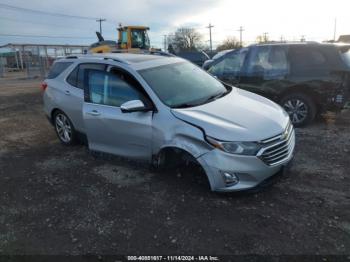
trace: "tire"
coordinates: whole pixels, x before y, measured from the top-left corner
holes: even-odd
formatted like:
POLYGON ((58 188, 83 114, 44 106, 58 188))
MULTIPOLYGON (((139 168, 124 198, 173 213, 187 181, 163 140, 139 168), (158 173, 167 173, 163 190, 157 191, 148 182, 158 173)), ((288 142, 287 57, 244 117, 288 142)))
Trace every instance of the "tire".
POLYGON ((315 103, 311 97, 305 94, 301 93, 293 93, 285 96, 281 99, 280 104, 286 111, 289 115, 292 122, 295 127, 300 127, 305 126, 311 123, 315 118, 317 112, 317 108, 315 103))
POLYGON ((56 111, 53 116, 53 120, 54 126, 57 136, 62 144, 69 146, 77 143, 77 134, 71 121, 66 114, 61 111, 56 111))
POLYGON ((163 172, 174 171, 174 173, 178 165, 178 162, 176 158, 176 154, 174 152, 170 151, 160 152, 157 156, 154 157, 152 166, 153 166, 154 169, 160 172, 163 172), (176 159, 175 161, 172 159, 176 159))
POLYGON ((178 168, 179 169, 189 166, 191 162, 195 162, 192 160, 196 160, 188 153, 183 152, 185 151, 178 150, 178 152, 175 148, 175 150, 166 150, 162 152, 159 153, 153 160, 153 167, 159 170, 159 171, 176 172, 178 168))

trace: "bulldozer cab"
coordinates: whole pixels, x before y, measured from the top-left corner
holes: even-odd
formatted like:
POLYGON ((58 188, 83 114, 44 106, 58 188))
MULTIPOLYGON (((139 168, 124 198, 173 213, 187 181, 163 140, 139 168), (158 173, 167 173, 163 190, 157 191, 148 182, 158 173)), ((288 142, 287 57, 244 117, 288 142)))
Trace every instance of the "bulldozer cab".
POLYGON ((123 26, 125 27, 120 26, 118 29, 119 35, 119 45, 120 49, 135 49, 148 50, 150 47, 150 42, 147 31, 149 30, 149 27, 139 26, 123 26))
POLYGON ((97 37, 98 41, 90 46, 90 53, 97 53, 120 52, 130 52, 135 53, 144 52, 145 50, 150 51, 159 51, 158 49, 154 49, 150 48, 150 42, 147 31, 149 30, 149 27, 141 26, 122 26, 120 25, 118 29, 118 42, 110 40, 105 40, 102 35, 98 32, 96 32, 97 37))

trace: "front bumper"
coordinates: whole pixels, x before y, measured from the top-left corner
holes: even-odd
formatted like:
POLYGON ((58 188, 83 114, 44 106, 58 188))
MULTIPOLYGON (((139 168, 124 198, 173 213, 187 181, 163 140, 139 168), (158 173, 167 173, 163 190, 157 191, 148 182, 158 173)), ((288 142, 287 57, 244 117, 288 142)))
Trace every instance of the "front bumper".
POLYGON ((256 156, 245 156, 229 154, 217 149, 215 149, 201 156, 197 159, 203 168, 207 175, 212 191, 221 192, 231 192, 252 189, 258 186, 262 183, 283 170, 284 167, 292 160, 293 156, 294 147, 293 145, 290 155, 282 162, 277 165, 269 166, 256 156), (234 173, 239 179, 238 183, 231 185, 227 185, 222 174, 224 172, 234 173))

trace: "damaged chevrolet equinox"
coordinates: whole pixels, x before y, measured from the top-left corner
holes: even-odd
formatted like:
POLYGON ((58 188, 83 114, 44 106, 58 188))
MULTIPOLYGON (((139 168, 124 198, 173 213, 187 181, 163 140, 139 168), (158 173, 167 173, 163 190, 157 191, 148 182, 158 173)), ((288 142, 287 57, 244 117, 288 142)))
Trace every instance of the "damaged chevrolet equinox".
POLYGON ((295 133, 287 113, 277 104, 261 96, 224 84, 198 67, 180 58, 146 54, 98 54, 77 57, 73 56, 56 61, 42 86, 44 94, 44 110, 55 128, 58 137, 63 144, 68 145, 74 144, 81 135, 85 135, 90 150, 108 153, 125 157, 145 160, 160 167, 190 158, 202 167, 212 190, 222 192, 238 191, 254 188, 274 175, 280 173, 292 158, 295 145, 295 133))

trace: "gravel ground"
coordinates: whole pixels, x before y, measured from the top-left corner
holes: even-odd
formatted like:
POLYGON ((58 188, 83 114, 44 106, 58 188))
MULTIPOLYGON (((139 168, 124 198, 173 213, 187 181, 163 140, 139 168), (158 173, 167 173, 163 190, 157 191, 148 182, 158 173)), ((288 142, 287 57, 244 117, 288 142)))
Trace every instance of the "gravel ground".
POLYGON ((350 152, 350 112, 345 112, 333 119, 321 120, 309 127, 297 130, 297 146, 295 159, 289 171, 267 190, 253 194, 236 194, 222 195, 209 192, 205 179, 194 170, 179 170, 169 174, 154 172, 146 165, 117 158, 92 155, 84 144, 69 148, 60 144, 51 125, 47 121, 42 110, 42 100, 38 81, 0 80, 0 254, 214 254, 258 254, 269 255, 292 254, 350 255, 350 192, 349 188, 350 152))

